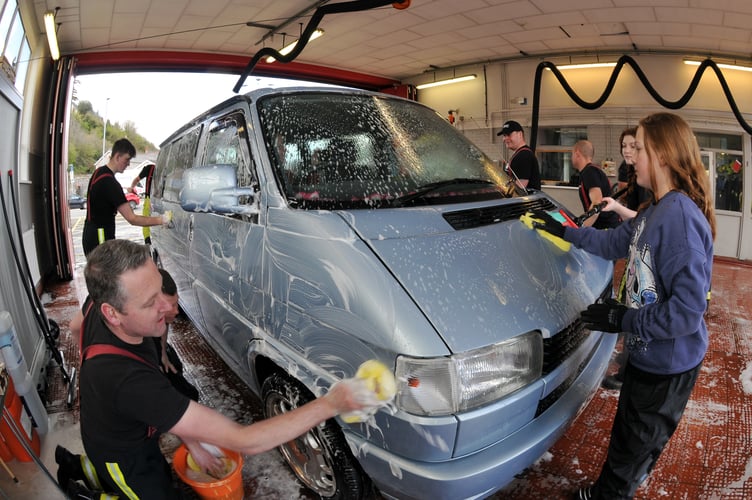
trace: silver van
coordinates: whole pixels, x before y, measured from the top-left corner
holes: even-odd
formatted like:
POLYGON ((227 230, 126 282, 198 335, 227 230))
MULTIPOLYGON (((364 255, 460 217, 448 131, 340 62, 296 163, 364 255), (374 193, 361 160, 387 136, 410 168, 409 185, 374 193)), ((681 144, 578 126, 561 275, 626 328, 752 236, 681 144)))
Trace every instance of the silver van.
POLYGON ((562 251, 518 221, 521 215, 532 209, 567 210, 542 192, 525 192, 442 116, 419 103, 382 94, 349 89, 305 87, 261 90, 233 97, 186 124, 161 145, 151 195, 154 213, 173 211, 172 226, 152 229, 154 256, 177 280, 182 308, 208 342, 261 399, 266 416, 282 413, 319 395, 340 378, 352 376, 363 361, 377 358, 395 371, 399 391, 393 405, 378 412, 370 422, 350 424, 336 418, 280 448, 283 455, 302 483, 324 499, 361 499, 375 488, 384 498, 439 499, 482 498, 503 487, 553 445, 598 387, 617 337, 583 329, 578 313, 612 290, 612 263, 577 250, 562 251))

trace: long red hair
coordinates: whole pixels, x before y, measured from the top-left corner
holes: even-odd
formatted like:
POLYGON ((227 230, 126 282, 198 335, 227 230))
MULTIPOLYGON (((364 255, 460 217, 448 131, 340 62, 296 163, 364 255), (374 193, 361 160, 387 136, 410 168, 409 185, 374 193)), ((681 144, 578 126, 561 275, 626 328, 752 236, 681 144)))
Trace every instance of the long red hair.
MULTIPOLYGON (((693 132, 687 122, 676 114, 661 112, 649 115, 641 120, 638 126, 643 129, 645 145, 648 156, 657 155, 670 169, 673 189, 683 192, 696 204, 708 220, 713 238, 716 234, 715 216, 708 175, 701 160, 700 150, 693 132)), ((651 170, 651 186, 655 186, 654 174, 651 170)))

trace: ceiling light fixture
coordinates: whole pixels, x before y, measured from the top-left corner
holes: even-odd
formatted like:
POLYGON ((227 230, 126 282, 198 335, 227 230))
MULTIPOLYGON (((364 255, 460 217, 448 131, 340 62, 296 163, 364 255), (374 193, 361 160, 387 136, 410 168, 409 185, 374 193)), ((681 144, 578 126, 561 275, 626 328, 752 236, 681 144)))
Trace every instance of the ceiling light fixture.
MULTIPOLYGON (((752 67, 746 66, 742 66, 733 64, 719 63, 715 64, 720 68, 737 70, 741 71, 752 72, 752 67)), ((692 66, 699 66, 703 62, 689 59, 683 59, 684 64, 692 66)))
POLYGON ((455 83, 472 80, 477 78, 477 74, 472 74, 463 76, 456 77, 449 79, 441 80, 428 83, 422 84, 416 86, 417 89, 424 89, 443 85, 455 83))
MULTIPOLYGON (((297 40, 289 44, 284 47, 279 51, 280 55, 286 55, 290 53, 295 47, 299 40, 297 40)), ((320 37, 324 34, 324 30, 318 29, 313 31, 309 39, 309 42, 314 40, 320 37)), ((272 63, 276 60, 274 57, 270 56, 266 58, 266 63, 272 63)))
POLYGON ((44 23, 51 56, 54 61, 58 60, 60 57, 60 53, 56 33, 55 16, 57 9, 54 11, 47 11, 44 15, 44 23))

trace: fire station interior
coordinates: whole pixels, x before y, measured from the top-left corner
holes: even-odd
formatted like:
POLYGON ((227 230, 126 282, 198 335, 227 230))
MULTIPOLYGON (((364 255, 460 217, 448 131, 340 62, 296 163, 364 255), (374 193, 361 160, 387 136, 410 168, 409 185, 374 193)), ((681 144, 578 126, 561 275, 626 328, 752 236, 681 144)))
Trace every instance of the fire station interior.
MULTIPOLYGON (((86 260, 76 248, 68 204, 67 140, 75 76, 140 71, 237 74, 236 93, 250 77, 276 77, 361 88, 416 100, 436 110, 496 162, 510 156, 497 132, 507 119, 521 123, 541 165, 544 191, 576 213, 582 212, 576 187, 570 186, 566 163, 574 135, 587 137, 595 145, 596 159, 614 182, 620 159, 619 133, 651 112, 670 110, 684 117, 695 131, 713 192, 717 222, 712 296, 706 318, 711 338, 708 357, 682 423, 637 498, 752 498, 749 407, 752 388, 752 312, 747 299, 752 295, 752 61, 752 4, 744 0, 717 2, 687 0, 607 1, 577 5, 548 0, 495 1, 408 0, 404 1, 250 0, 206 2, 198 0, 0 0, 0 33, 3 49, 0 95, 3 227, 0 233, 0 250, 7 257, 0 271, 0 310, 9 312, 14 331, 1 331, 3 358, 12 347, 22 352, 26 370, 15 396, 6 391, 0 433, 6 453, 1 453, 0 496, 7 498, 65 498, 55 481, 54 449, 58 443, 82 453, 75 400, 76 347, 67 325, 87 294, 81 271, 86 260), (253 57, 265 48, 277 49, 299 40, 290 62, 253 57)), ((572 490, 596 478, 605 453, 618 393, 601 387, 562 438, 538 462, 490 498, 569 498, 572 490)), ((259 419, 258 403, 198 338, 188 322, 175 326, 195 343, 177 349, 197 387, 218 398, 239 419, 259 419), (224 393, 209 389, 217 373, 223 373, 224 393), (247 400, 249 409, 239 411, 235 400, 247 400)), ((246 498, 312 498, 276 455, 245 464, 244 481, 246 498)))

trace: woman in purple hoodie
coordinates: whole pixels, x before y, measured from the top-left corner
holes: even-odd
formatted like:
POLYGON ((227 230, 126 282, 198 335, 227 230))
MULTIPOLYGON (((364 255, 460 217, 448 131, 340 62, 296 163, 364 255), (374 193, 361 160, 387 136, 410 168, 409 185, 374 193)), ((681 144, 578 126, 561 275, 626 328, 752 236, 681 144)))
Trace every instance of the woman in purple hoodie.
POLYGON ((625 334, 628 362, 612 429, 606 461, 597 480, 592 486, 579 490, 574 497, 582 499, 631 499, 652 469, 666 444, 678 425, 692 391, 708 346, 708 335, 703 316, 711 280, 715 219, 708 179, 693 132, 683 119, 671 113, 655 113, 641 120, 637 129, 635 163, 637 184, 652 191, 652 202, 638 211, 635 217, 608 231, 600 231, 590 228, 566 228, 544 212, 535 213, 539 227, 589 252, 610 260, 627 257, 625 294, 622 304, 612 299, 591 305, 582 314, 583 323, 591 330, 625 334))

